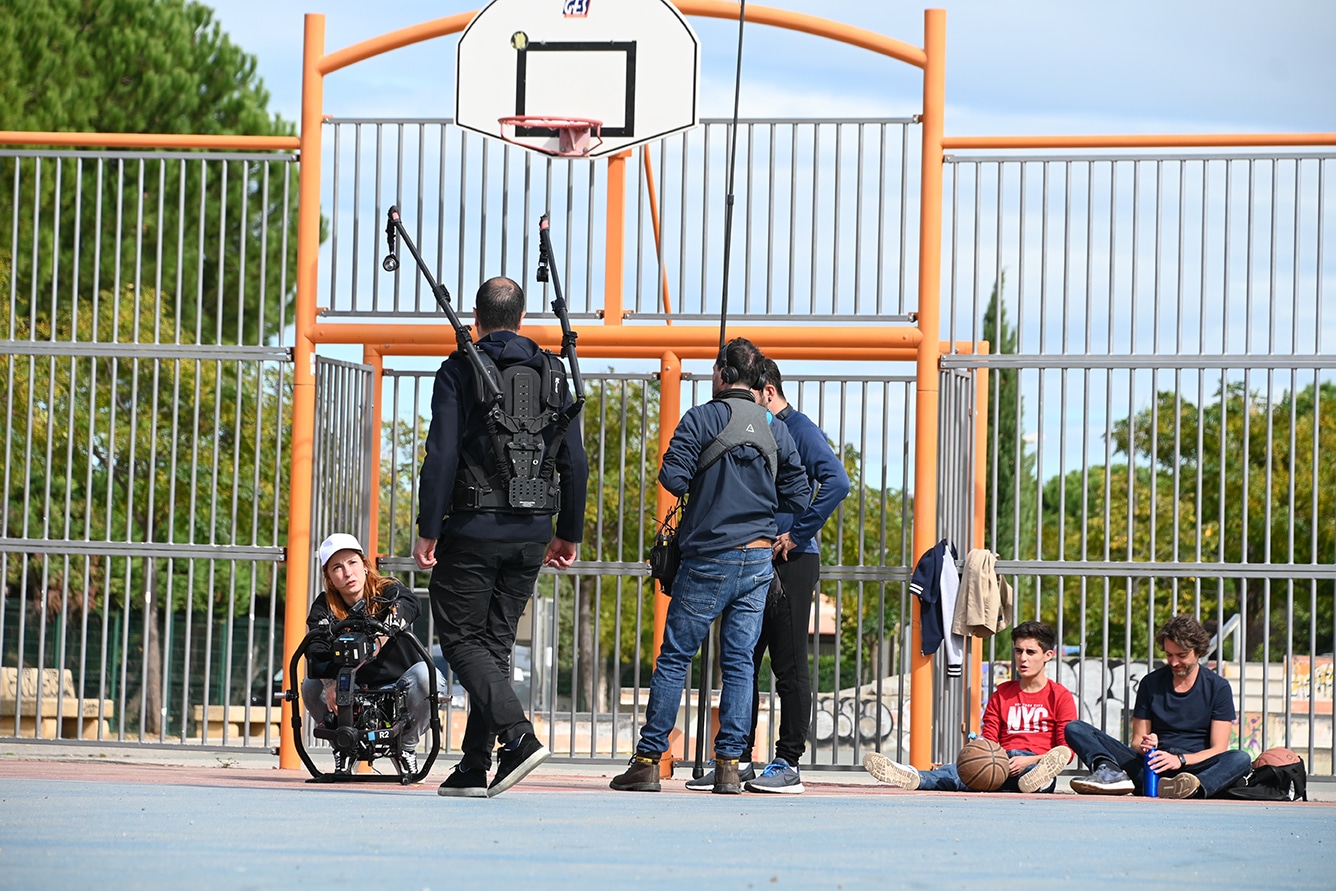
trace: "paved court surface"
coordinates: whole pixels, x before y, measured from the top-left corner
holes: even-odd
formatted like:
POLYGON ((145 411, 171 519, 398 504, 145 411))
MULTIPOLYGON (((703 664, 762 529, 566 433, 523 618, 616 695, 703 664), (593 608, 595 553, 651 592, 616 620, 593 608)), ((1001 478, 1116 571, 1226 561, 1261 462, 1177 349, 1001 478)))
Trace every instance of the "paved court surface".
POLYGON ((0 889, 235 888, 537 888, 948 888, 970 886, 1023 889, 1112 886, 1331 889, 1336 887, 1336 803, 1261 804, 1087 797, 911 793, 870 784, 865 774, 812 773, 807 794, 720 796, 683 791, 684 770, 657 795, 611 792, 605 784, 620 768, 546 764, 510 792, 491 800, 444 799, 434 792, 447 770, 440 764, 423 786, 306 784, 304 772, 276 770, 274 757, 213 754, 68 752, 0 744, 0 889))

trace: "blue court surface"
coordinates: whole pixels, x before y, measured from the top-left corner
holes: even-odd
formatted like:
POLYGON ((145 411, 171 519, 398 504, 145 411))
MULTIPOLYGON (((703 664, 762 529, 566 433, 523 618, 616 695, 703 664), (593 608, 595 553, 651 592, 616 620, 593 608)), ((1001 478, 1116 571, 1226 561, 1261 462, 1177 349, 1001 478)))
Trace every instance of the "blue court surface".
POLYGON ((1091 887, 1336 889, 1336 804, 1265 804, 1086 797, 912 793, 869 784, 865 775, 812 772, 806 794, 720 796, 683 791, 684 769, 658 794, 612 793, 605 784, 621 768, 547 764, 509 792, 494 799, 445 799, 434 794, 443 765, 422 786, 306 784, 300 772, 238 767, 221 756, 213 766, 107 763, 86 755, 74 761, 18 760, 0 755, 0 889, 392 888, 396 889, 519 888, 1012 888, 1091 887))

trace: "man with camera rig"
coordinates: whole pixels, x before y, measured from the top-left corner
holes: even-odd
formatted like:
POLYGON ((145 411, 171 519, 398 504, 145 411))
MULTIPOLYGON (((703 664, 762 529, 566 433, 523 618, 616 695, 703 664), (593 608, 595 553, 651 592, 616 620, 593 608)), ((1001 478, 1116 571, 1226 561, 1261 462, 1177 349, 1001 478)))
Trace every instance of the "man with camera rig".
POLYGON ((677 532, 682 560, 672 587, 661 649, 655 664, 644 725, 630 768, 610 782, 617 791, 660 791, 660 757, 667 749, 691 661, 716 617, 721 617, 720 654, 722 681, 712 792, 723 794, 740 794, 739 759, 745 746, 751 715, 753 656, 773 575, 772 548, 777 536, 776 513, 801 513, 810 502, 811 490, 791 434, 760 405, 765 379, 762 353, 747 339, 735 338, 719 351, 713 374, 714 400, 689 409, 680 421, 663 458, 658 480, 672 495, 687 495, 685 512, 677 532))
MULTIPOLYGON (((348 533, 335 533, 324 540, 318 550, 325 589, 315 598, 307 617, 308 634, 324 626, 330 627, 355 615, 368 616, 395 630, 409 627, 419 614, 418 597, 396 579, 380 576, 369 563, 358 540, 348 533)), ((422 730, 430 724, 430 714, 428 665, 406 639, 381 635, 369 642, 369 658, 357 667, 356 679, 359 687, 381 687, 403 682, 410 714, 400 736, 399 768, 406 778, 419 771, 415 749, 422 730)), ((340 669, 332 636, 315 635, 306 650, 307 678, 301 686, 303 704, 314 720, 333 730, 337 717, 335 680, 340 669)), ((336 749, 334 773, 347 774, 353 770, 352 759, 336 749)), ((444 686, 444 679, 438 676, 438 686, 444 686)))
POLYGON ((507 430, 538 426, 514 415, 524 407, 512 382, 530 368, 535 383, 522 389, 545 400, 546 412, 573 402, 560 363, 518 332, 525 314, 525 296, 518 283, 500 276, 482 283, 474 306, 482 368, 495 370, 508 405, 488 409, 480 397, 475 367, 460 349, 443 362, 435 378, 431 419, 420 477, 419 538, 412 551, 418 567, 432 570, 429 594, 443 653, 471 699, 460 763, 438 789, 440 796, 489 798, 509 789, 551 754, 539 740, 510 682, 510 659, 520 621, 543 564, 562 569, 572 566, 582 537, 588 467, 577 423, 563 428, 529 462, 554 459, 558 480, 526 479, 522 463, 501 465, 522 448, 535 446, 518 434, 501 444, 507 430), (493 740, 500 742, 497 772, 489 785, 493 740))

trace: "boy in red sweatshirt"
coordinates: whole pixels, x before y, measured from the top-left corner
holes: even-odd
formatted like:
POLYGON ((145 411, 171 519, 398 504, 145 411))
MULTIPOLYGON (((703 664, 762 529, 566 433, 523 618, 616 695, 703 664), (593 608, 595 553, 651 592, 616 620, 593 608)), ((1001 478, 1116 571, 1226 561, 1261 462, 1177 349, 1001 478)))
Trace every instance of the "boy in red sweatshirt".
MULTIPOLYGON (((984 709, 982 735, 1007 750, 1010 766, 1008 781, 997 791, 1024 792, 1052 791, 1057 777, 1071 760, 1072 752, 1065 744, 1064 727, 1077 716, 1072 694, 1062 685, 1047 678, 1044 668, 1056 656, 1056 633, 1047 624, 1030 621, 1016 626, 1012 632, 1014 662, 1018 679, 999 685, 984 709)), ((921 771, 874 752, 865 756, 864 767, 878 780, 910 790, 945 791, 969 791, 959 776, 954 762, 931 771, 921 771)))

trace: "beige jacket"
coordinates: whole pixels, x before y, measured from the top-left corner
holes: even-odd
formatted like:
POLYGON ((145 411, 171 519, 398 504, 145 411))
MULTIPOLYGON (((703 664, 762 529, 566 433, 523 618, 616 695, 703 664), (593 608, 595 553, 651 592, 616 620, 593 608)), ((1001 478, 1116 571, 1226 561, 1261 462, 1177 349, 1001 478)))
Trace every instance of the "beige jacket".
POLYGON ((989 637, 1001 631, 1011 623, 1013 607, 1013 593, 1010 584, 995 571, 996 556, 986 549, 972 549, 966 556, 951 626, 952 633, 963 636, 989 637))

